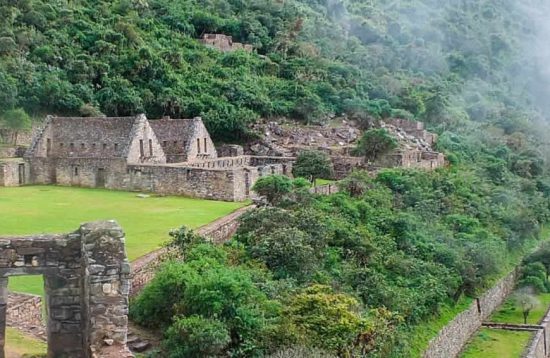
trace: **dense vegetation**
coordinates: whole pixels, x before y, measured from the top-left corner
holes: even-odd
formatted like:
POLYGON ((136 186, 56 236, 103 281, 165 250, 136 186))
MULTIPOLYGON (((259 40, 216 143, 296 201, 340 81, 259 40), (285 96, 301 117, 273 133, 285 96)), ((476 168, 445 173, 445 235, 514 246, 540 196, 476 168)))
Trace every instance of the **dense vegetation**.
POLYGON ((434 316, 445 306, 452 306, 465 297, 473 297, 520 260, 550 216, 550 191, 536 160, 518 166, 519 161, 531 160, 512 153, 505 138, 490 140, 483 134, 466 138, 446 133, 440 139, 441 150, 452 150, 458 164, 432 172, 389 169, 372 178, 365 173, 356 172, 339 184, 344 192, 326 197, 310 196, 298 178, 296 185, 278 178, 266 179, 261 186, 278 188, 269 199, 273 205, 257 209, 246 215, 236 236, 223 247, 211 245, 185 230, 173 233, 173 245, 179 248, 185 260, 168 263, 131 307, 132 317, 143 325, 166 329, 165 347, 170 357, 221 355, 236 356, 259 356, 297 347, 321 349, 330 354, 344 356, 395 357, 409 356, 415 338, 410 329, 434 316))
POLYGON ((346 113, 360 120, 393 115, 418 118, 447 128, 468 121, 508 121, 517 125, 531 118, 546 85, 544 56, 528 57, 527 44, 536 44, 539 37, 538 22, 528 18, 528 12, 513 0, 456 1, 422 0, 403 2, 344 0, 178 0, 57 1, 34 0, 3 0, 0 6, 0 112, 22 107, 35 118, 46 113, 92 115, 100 112, 110 115, 126 115, 144 111, 151 117, 202 115, 217 140, 248 138, 248 125, 259 117, 286 116, 309 122, 322 122, 331 114, 346 113), (255 46, 258 54, 223 53, 205 48, 195 39, 208 32, 224 33, 255 46))

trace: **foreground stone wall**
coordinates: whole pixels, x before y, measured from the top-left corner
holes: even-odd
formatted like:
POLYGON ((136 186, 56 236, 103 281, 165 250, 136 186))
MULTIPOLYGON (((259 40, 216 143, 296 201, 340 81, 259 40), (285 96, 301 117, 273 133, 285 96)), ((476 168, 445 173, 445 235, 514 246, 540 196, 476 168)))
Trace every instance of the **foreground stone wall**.
POLYGON ((441 330, 435 338, 430 341, 428 347, 424 353, 423 358, 450 358, 457 357, 471 337, 481 326, 484 320, 488 318, 496 308, 502 304, 506 298, 514 289, 517 277, 516 271, 509 274, 479 298, 474 301, 467 309, 458 315, 441 330))
MULTIPOLYGON (((78 231, 67 235, 48 235, 0 238, 0 356, 3 356, 5 330, 8 300, 7 286, 9 276, 26 275, 43 275, 45 284, 45 298, 48 346, 48 358, 58 358, 127 357, 129 352, 126 346, 129 280, 130 267, 126 258, 124 247, 124 233, 114 221, 83 224, 78 231)), ((12 314, 22 317, 23 311, 15 309, 12 314)), ((30 313, 37 320, 36 312, 30 313)), ((37 302, 33 304, 35 312, 37 302)))

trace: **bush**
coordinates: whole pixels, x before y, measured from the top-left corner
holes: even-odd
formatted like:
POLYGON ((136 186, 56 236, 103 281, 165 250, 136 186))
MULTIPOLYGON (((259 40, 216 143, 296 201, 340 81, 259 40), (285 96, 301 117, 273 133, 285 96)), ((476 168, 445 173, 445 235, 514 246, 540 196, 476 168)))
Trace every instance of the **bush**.
POLYGON ((208 319, 194 315, 189 317, 176 317, 173 324, 166 330, 165 339, 163 345, 168 352, 168 358, 207 357, 222 355, 224 349, 231 341, 228 330, 224 324, 218 320, 214 319, 208 319))

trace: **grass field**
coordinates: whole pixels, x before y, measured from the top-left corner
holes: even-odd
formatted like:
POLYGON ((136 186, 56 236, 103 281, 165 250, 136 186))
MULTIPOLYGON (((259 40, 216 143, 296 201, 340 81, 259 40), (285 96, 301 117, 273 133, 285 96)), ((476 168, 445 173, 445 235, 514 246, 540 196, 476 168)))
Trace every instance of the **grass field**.
POLYGON ((32 355, 38 355, 45 354, 47 349, 46 343, 39 340, 35 338, 28 336, 21 332, 13 328, 7 327, 6 330, 6 344, 5 348, 6 354, 6 358, 19 358, 23 356, 32 355))
POLYGON ((519 358, 527 345, 532 336, 532 332, 522 332, 483 328, 478 333, 467 347, 461 358, 519 358))
MULTIPOLYGON (((521 309, 515 305, 512 298, 510 298, 491 316, 490 321, 494 322, 503 323, 523 324, 524 322, 521 309)), ((544 293, 536 296, 540 303, 538 306, 531 311, 527 319, 527 324, 538 324, 544 316, 550 306, 550 294, 544 293)))
MULTIPOLYGON (((81 223, 89 221, 116 219, 126 232, 126 246, 128 257, 132 260, 154 250, 167 240, 169 230, 184 225, 192 228, 196 228, 222 217, 243 206, 243 203, 221 202, 179 197, 158 197, 140 198, 134 193, 96 189, 74 188, 51 186, 29 186, 16 188, 0 188, 0 236, 45 233, 62 233, 76 230, 81 223)), ((37 294, 42 292, 42 278, 37 276, 10 278, 10 289, 37 294)))

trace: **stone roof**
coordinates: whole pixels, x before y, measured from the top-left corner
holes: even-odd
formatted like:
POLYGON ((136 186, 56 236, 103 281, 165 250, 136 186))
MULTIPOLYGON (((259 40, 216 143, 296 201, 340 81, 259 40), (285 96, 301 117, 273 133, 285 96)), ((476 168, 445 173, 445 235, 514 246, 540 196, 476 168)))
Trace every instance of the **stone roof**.
POLYGON ((98 146, 102 146, 104 143, 108 144, 107 148, 110 157, 125 157, 129 147, 133 138, 133 129, 136 123, 139 122, 141 116, 135 116, 133 117, 51 117, 50 122, 52 133, 52 140, 56 143, 64 143, 65 146, 74 145, 73 152, 75 156, 87 156, 89 146, 94 143, 98 146), (82 142, 86 145, 81 146, 82 142))
POLYGON ((47 116, 40 129, 36 131, 31 144, 26 153, 26 157, 38 156, 40 151, 39 143, 45 142, 46 138, 51 139, 52 143, 51 152, 53 156, 66 157, 70 151, 70 157, 97 157, 100 152, 100 157, 119 158, 125 158, 128 154, 134 136, 139 123, 147 123, 145 115, 141 114, 133 117, 65 117, 47 116))
POLYGON ((196 127, 201 124, 202 120, 199 116, 192 119, 175 119, 167 118, 152 120, 154 119, 149 119, 149 123, 155 134, 160 142, 167 140, 187 140, 191 139, 196 127))

